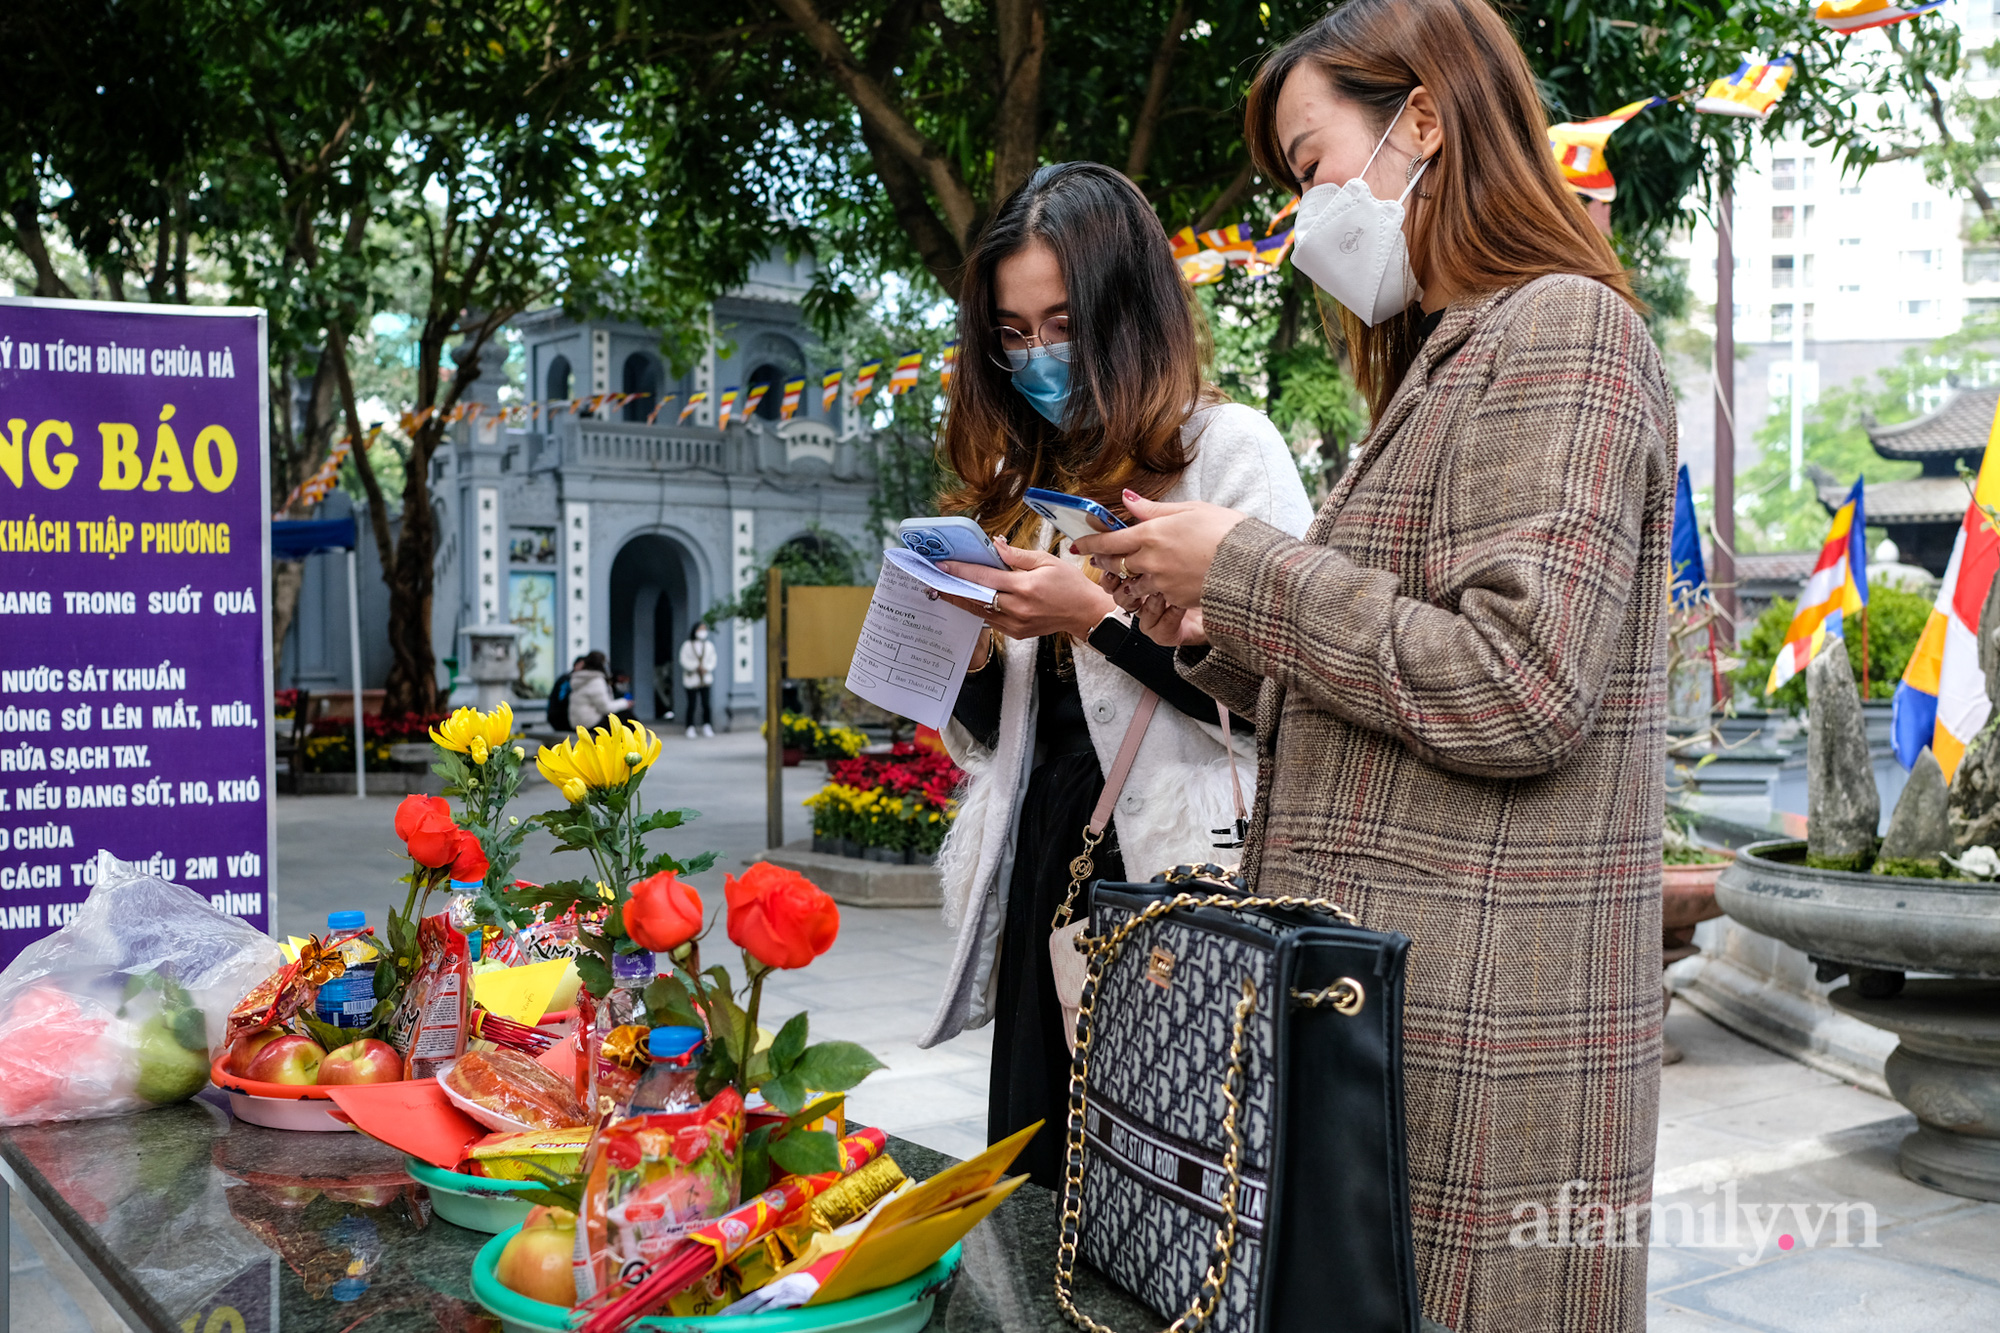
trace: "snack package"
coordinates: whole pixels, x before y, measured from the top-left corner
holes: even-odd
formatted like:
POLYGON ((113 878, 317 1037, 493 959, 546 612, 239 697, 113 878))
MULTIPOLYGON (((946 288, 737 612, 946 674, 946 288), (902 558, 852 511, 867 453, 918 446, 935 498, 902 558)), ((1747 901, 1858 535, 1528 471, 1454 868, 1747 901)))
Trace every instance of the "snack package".
POLYGON ((67 925, 26 947, 0 975, 0 1124, 96 1118, 184 1100, 206 1085, 211 1054, 220 1052, 227 1040, 227 1017, 235 1002, 281 962, 277 945, 246 922, 215 910, 204 897, 99 851, 95 887, 67 925))
POLYGON ((282 1028, 300 1035, 313 1035, 301 1024, 293 1022, 301 1014, 313 1014, 321 987, 345 974, 348 942, 373 935, 372 928, 330 934, 324 942, 312 936, 298 948, 298 956, 259 983, 235 1005, 228 1018, 228 1040, 269 1028, 282 1028))
POLYGON ((587 1126, 590 1118, 566 1081, 535 1061, 513 1050, 468 1051, 440 1076, 439 1083, 449 1099, 481 1123, 497 1130, 517 1133, 587 1126))
POLYGON ((584 1125, 568 1128, 492 1134, 468 1146, 462 1170, 469 1174, 486 1178, 521 1181, 539 1181, 551 1176, 563 1177, 576 1176, 581 1170, 582 1158, 592 1132, 592 1126, 584 1125))
POLYGON ((626 1286, 645 1264, 669 1251, 682 1238, 737 1208, 740 1183, 737 1155, 744 1129, 743 1102, 733 1088, 724 1088, 699 1112, 635 1116, 608 1126, 591 1143, 584 1162, 587 1173, 579 1235, 578 1290, 581 1295, 626 1286))
POLYGON ((468 942, 464 934, 453 928, 444 913, 423 918, 418 927, 419 965, 390 1023, 389 1040, 405 1058, 405 1079, 422 1079, 441 1073, 466 1052, 471 1006, 471 972, 468 942))

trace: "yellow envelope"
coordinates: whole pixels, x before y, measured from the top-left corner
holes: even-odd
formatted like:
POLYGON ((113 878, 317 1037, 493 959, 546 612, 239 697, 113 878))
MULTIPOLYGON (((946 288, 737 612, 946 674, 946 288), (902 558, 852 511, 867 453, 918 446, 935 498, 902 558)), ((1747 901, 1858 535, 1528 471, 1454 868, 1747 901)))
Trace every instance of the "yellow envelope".
POLYGON ((870 1231, 884 1230, 907 1220, 941 1212, 991 1187, 1001 1180, 1015 1159, 1044 1122, 1038 1121, 970 1159, 954 1166, 896 1196, 877 1216, 870 1231))
POLYGON ((304 938, 295 936, 289 936, 286 942, 280 946, 282 955, 286 963, 294 963, 299 959, 301 949, 310 941, 304 938))
POLYGON ((513 968, 473 974, 473 992, 475 1001, 492 1013, 531 1026, 538 1024, 549 1008, 557 987, 571 963, 566 959, 557 959, 513 968))
POLYGON ((1030 1178, 1024 1174, 998 1183, 963 1199, 949 1210, 884 1227, 882 1215, 854 1242, 807 1305, 825 1305, 903 1282, 928 1268, 1030 1178))

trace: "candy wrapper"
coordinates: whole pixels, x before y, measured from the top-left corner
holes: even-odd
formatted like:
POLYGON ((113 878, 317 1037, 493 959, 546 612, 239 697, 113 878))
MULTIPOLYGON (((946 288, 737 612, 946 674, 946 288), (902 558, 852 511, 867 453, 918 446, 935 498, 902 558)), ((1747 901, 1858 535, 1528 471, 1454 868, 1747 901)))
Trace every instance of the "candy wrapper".
POLYGON ((737 1155, 744 1129, 743 1101, 733 1088, 724 1088, 699 1112, 634 1116, 605 1128, 592 1143, 584 1161, 587 1175, 577 1276, 580 1295, 621 1288, 684 1238, 737 1208, 740 1177, 737 1155))
POLYGON ((308 1036, 313 1034, 294 1021, 302 1014, 311 1013, 320 987, 344 974, 346 965, 341 953, 343 944, 373 931, 365 928, 329 936, 325 943, 312 937, 300 949, 297 959, 282 966, 256 986, 238 1002, 228 1017, 228 1040, 269 1028, 283 1028, 308 1036))
POLYGON ((237 999, 280 965, 278 946, 243 921, 218 912, 197 894, 99 852, 95 887, 67 925, 25 948, 0 976, 0 1124, 94 1118, 185 1100, 206 1084, 208 1059, 226 1043, 227 1015, 237 999))
POLYGON ((588 1124, 589 1118, 567 1081, 517 1051, 498 1049, 468 1052, 440 1076, 439 1084, 451 1101, 486 1127, 505 1132, 562 1129, 588 1124))
POLYGON ((391 1021, 389 1040, 405 1058, 405 1078, 412 1079, 428 1078, 441 1073, 466 1052, 472 1000, 470 952, 466 936, 452 926, 444 913, 424 918, 418 928, 419 964, 391 1021))

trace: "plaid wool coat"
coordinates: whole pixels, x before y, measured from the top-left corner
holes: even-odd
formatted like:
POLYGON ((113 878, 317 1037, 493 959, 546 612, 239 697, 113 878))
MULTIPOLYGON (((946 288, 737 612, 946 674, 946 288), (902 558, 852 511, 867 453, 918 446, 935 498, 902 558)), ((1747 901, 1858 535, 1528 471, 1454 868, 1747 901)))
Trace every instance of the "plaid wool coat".
POLYGON ((1609 288, 1578 276, 1550 276, 1449 308, 1302 541, 1246 519, 1221 544, 1203 590, 1208 652, 1182 650, 1182 671, 1228 705, 1258 717, 1260 783, 1244 871, 1254 891, 1336 899, 1370 926, 1413 938, 1405 1013, 1407 1125, 1418 1271, 1425 1314, 1459 1333, 1637 1333, 1645 1327, 1646 1225, 1656 1131, 1662 1010, 1660 924, 1666 614, 1676 446, 1674 395, 1641 318, 1609 288), (1605 1245, 1605 1204, 1618 1222, 1605 1245))

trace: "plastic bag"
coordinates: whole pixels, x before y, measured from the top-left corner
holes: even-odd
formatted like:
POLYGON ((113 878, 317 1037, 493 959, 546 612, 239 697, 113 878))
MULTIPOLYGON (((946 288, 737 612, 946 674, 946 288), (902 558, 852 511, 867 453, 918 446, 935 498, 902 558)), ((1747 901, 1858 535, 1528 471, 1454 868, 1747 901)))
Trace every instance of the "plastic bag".
POLYGON ((283 962, 275 943, 246 922, 215 910, 203 897, 99 851, 95 887, 69 924, 27 947, 0 975, 0 1125, 93 1118, 183 1101, 206 1085, 211 1057, 224 1046, 227 1017, 239 999, 283 962))

